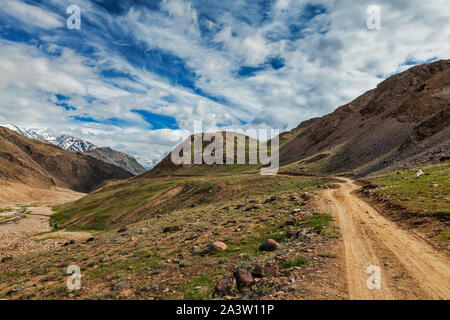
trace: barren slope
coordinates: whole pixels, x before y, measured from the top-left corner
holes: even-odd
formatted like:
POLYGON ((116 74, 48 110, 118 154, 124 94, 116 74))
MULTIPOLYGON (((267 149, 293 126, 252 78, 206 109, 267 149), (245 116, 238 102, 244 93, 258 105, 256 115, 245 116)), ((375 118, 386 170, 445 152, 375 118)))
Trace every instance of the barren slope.
POLYGON ((7 186, 13 184, 21 184, 28 187, 46 189, 56 186, 68 188, 82 192, 88 192, 107 179, 123 179, 133 176, 121 168, 120 168, 90 156, 67 151, 48 143, 26 138, 19 134, 3 127, 0 127, 0 176, 2 185, 7 186))
POLYGON ((429 64, 417 66, 393 76, 382 82, 374 89, 367 92, 353 101, 337 109, 331 114, 303 122, 296 128, 280 136, 284 143, 280 151, 280 161, 282 165, 289 165, 283 170, 287 172, 308 173, 320 172, 331 173, 352 171, 362 175, 394 165, 431 161, 437 162, 446 160, 450 158, 449 144, 450 138, 449 124, 450 120, 450 60, 443 60, 429 64))

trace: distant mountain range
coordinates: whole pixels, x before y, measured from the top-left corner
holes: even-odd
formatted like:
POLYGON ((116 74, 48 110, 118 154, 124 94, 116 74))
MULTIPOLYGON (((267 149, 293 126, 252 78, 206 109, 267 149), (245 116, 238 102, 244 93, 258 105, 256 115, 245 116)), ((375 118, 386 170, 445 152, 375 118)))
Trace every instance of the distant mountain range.
POLYGON ((10 124, 5 124, 0 126, 2 126, 14 131, 30 139, 35 139, 52 143, 65 150, 75 152, 81 152, 85 154, 90 155, 98 159, 120 167, 134 175, 138 175, 144 173, 147 169, 131 156, 122 152, 105 147, 98 147, 90 142, 70 135, 62 135, 58 136, 48 129, 23 128, 10 124))
POLYGON ((49 190, 55 187, 69 188, 75 191, 88 193, 101 186, 106 180, 117 179, 124 179, 132 177, 131 173, 118 166, 106 162, 84 152, 73 152, 62 149, 51 143, 35 139, 31 139, 19 133, 0 126, 0 183, 7 191, 1 192, 0 199, 8 199, 17 197, 28 198, 38 197, 42 190, 49 190))

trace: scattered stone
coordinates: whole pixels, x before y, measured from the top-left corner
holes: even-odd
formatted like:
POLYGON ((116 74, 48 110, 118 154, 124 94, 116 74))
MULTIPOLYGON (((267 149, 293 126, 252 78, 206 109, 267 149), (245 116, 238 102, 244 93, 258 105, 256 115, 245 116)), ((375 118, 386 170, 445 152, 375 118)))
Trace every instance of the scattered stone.
POLYGON ((13 260, 13 258, 9 256, 2 258, 1 262, 4 263, 8 262, 13 260))
POLYGON ((279 200, 279 197, 275 195, 273 196, 272 196, 265 201, 265 203, 273 202, 274 201, 279 200))
POLYGON ((419 171, 416 173, 415 178, 418 178, 424 174, 424 173, 420 168, 419 171))
POLYGON ((284 226, 292 226, 296 225, 296 221, 294 220, 288 220, 284 222, 283 225, 284 226))
POLYGON ((216 241, 209 245, 209 249, 212 251, 222 251, 227 249, 228 248, 226 244, 220 241, 216 241))
POLYGON ((254 199, 251 200, 247 203, 252 204, 258 203, 258 201, 254 199))
POLYGON ((147 233, 149 230, 148 228, 144 227, 140 229, 139 232, 141 234, 147 233))
POLYGON ((264 266, 264 272, 266 277, 276 277, 278 273, 278 266, 276 264, 266 263, 264 266))
POLYGON ((246 212, 252 210, 260 209, 262 208, 261 205, 255 204, 253 205, 252 205, 248 207, 244 210, 246 212))
POLYGON ((181 229, 181 227, 179 226, 167 226, 169 227, 165 227, 163 230, 164 233, 173 232, 180 231, 181 229))
POLYGON ((65 247, 63 246, 68 246, 74 244, 75 242, 75 240, 71 239, 73 240, 68 240, 70 241, 66 242, 61 246, 65 247))
POLYGON ((299 208, 294 208, 291 212, 291 214, 295 214, 300 212, 303 210, 299 208))
POLYGON ((252 272, 253 277, 258 278, 260 278, 265 277, 264 266, 263 264, 256 264, 252 272))
POLYGON ((86 243, 88 243, 93 241, 96 239, 93 237, 88 238, 85 242, 86 243))
POLYGON ((232 275, 228 275, 223 278, 217 282, 215 289, 216 293, 221 296, 231 294, 231 292, 235 289, 236 285, 236 280, 234 276, 232 275))
POLYGON ((297 237, 300 231, 296 230, 295 230, 290 229, 286 230, 286 233, 289 238, 296 237, 297 237))
POLYGON ((20 285, 16 286, 10 289, 6 294, 6 296, 9 296, 26 290, 30 288, 28 287, 23 285, 20 285))
POLYGON ((238 289, 241 289, 246 287, 250 287, 254 282, 253 278, 251 273, 246 270, 242 268, 239 268, 234 271, 234 276, 236 279, 236 281, 238 289))
POLYGON ((134 242, 138 241, 138 238, 134 236, 132 236, 131 239, 132 242, 134 242))
POLYGON ((302 193, 300 197, 304 200, 307 201, 311 199, 313 195, 309 192, 306 192, 302 193))
POLYGON ((116 232, 121 233, 125 232, 129 229, 125 226, 122 227, 116 232))
POLYGON ((294 194, 290 196, 292 201, 299 201, 299 199, 298 195, 294 195, 294 194))
POLYGON ((112 288, 115 291, 121 290, 125 288, 126 286, 126 282, 122 281, 118 281, 120 282, 115 283, 112 288))
POLYGON ((274 240, 272 239, 267 239, 260 245, 259 250, 264 251, 273 251, 278 249, 280 245, 274 240))
POLYGON ((278 291, 280 292, 276 292, 273 296, 277 298, 283 296, 284 294, 284 292, 282 291, 278 291))

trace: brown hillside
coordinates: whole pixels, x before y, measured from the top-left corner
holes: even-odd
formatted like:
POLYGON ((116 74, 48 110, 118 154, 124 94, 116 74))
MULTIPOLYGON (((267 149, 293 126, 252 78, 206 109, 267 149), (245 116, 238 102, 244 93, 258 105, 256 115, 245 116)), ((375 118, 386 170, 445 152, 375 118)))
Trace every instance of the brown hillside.
POLYGON ((53 186, 70 188, 76 191, 83 192, 88 192, 92 190, 107 179, 122 179, 131 177, 131 174, 119 167, 106 163, 91 156, 81 154, 67 151, 51 144, 40 141, 27 138, 17 133, 0 126, 0 178, 3 183, 19 183, 38 188, 49 188, 53 186))
POLYGON ((281 135, 280 164, 287 165, 284 171, 306 172, 311 171, 331 173, 352 171, 359 175, 364 175, 390 166, 429 161, 444 161, 449 158, 449 150, 450 132, 449 128, 450 110, 450 60, 442 60, 429 64, 417 66, 393 76, 382 82, 374 89, 369 91, 347 104, 338 108, 331 114, 303 122, 296 128, 281 135))

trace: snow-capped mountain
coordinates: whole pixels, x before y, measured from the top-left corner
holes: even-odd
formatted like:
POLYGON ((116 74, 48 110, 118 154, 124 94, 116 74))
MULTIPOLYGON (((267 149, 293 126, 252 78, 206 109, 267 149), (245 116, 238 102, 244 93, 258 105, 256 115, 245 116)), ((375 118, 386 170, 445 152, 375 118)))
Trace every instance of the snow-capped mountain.
POLYGON ((16 132, 28 138, 49 142, 58 146, 63 149, 74 152, 81 152, 86 153, 96 158, 117 166, 121 167, 134 175, 138 175, 146 171, 146 168, 139 164, 133 157, 118 151, 108 148, 98 147, 88 141, 69 135, 61 135, 59 136, 55 134, 50 130, 46 129, 45 130, 32 128, 20 128, 14 125, 8 124, 0 125, 16 132))
POLYGON ((64 149, 69 151, 80 152, 85 152, 93 150, 97 147, 93 144, 85 140, 77 138, 72 136, 66 135, 56 136, 52 131, 47 129, 45 130, 33 128, 20 128, 14 125, 6 124, 1 126, 3 126, 15 131, 28 138, 35 139, 52 143, 64 149))
POLYGON ((95 145, 85 140, 80 139, 72 136, 66 135, 62 135, 56 138, 56 142, 55 144, 64 149, 70 151, 81 152, 85 152, 93 150, 97 148, 95 145))

